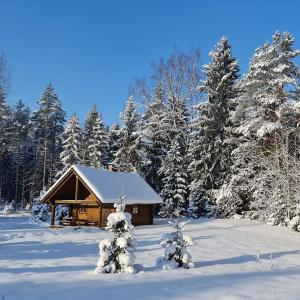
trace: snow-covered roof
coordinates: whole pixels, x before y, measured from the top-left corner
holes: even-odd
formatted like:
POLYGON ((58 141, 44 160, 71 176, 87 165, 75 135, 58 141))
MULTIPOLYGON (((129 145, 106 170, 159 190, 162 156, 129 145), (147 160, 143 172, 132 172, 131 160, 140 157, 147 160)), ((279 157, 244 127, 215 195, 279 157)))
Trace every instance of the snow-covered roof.
POLYGON ((101 170, 94 168, 81 165, 73 165, 70 169, 65 172, 55 183, 41 198, 42 201, 52 192, 72 169, 74 170, 99 200, 103 203, 115 203, 120 197, 122 192, 125 197, 125 203, 132 204, 149 204, 162 203, 162 200, 159 196, 138 173, 130 172, 113 172, 106 170, 101 170))

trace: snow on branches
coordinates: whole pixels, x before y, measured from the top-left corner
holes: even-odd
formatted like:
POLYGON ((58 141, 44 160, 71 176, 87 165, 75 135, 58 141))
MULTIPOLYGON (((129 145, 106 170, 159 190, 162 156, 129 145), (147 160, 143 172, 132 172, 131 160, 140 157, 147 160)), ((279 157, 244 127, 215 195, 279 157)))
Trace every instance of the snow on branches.
POLYGON ((33 199, 33 205, 31 211, 31 220, 34 222, 47 222, 49 219, 48 209, 48 205, 46 204, 42 204, 39 197, 37 197, 33 199))
POLYGON ((192 258, 190 254, 187 250, 188 245, 189 246, 194 244, 190 236, 183 235, 183 229, 184 225, 191 221, 179 222, 177 218, 175 221, 169 221, 170 227, 176 230, 170 233, 166 233, 162 235, 162 240, 160 244, 164 249, 164 255, 157 260, 157 264, 162 264, 162 268, 165 270, 174 269, 178 267, 188 268, 192 268, 194 265, 192 261, 192 258))
POLYGON ((13 211, 13 208, 12 203, 8 203, 10 204, 5 204, 5 206, 4 206, 2 214, 6 216, 10 215, 13 211))
POLYGON ((135 255, 134 251, 135 241, 133 237, 133 226, 131 223, 131 214, 124 212, 125 206, 124 201, 124 196, 121 196, 120 201, 114 205, 116 208, 116 212, 110 214, 108 217, 106 230, 114 233, 114 237, 102 240, 99 244, 99 253, 100 257, 97 263, 97 266, 95 270, 95 274, 102 273, 134 273, 135 271, 133 267, 133 264, 135 260, 135 255))

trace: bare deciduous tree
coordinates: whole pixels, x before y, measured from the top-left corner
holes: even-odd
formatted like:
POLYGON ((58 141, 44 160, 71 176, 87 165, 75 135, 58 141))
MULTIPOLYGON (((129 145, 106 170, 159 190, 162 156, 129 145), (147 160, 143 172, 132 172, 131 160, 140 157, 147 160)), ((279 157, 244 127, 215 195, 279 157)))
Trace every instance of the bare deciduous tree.
POLYGON ((3 51, 0 50, 0 93, 2 94, 3 98, 7 93, 9 87, 10 77, 10 73, 6 57, 3 51))
POLYGON ((182 52, 176 49, 167 60, 160 59, 158 63, 153 64, 154 69, 154 73, 153 78, 156 82, 161 84, 166 94, 171 95, 176 99, 185 99, 186 102, 192 105, 197 101, 200 94, 198 91, 198 87, 200 82, 200 53, 199 49, 194 49, 187 53, 182 52))

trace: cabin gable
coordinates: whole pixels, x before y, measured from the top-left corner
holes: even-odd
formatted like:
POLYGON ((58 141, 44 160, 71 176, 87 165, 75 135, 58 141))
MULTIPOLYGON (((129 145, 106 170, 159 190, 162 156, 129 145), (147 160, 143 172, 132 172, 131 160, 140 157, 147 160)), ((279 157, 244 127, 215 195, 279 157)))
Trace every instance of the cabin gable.
POLYGON ((96 204, 98 203, 101 204, 101 202, 88 187, 80 177, 73 169, 66 177, 61 181, 46 198, 44 198, 42 202, 47 203, 51 203, 54 201, 58 204, 63 204, 63 203, 67 204, 76 201, 80 202, 85 200, 91 204, 92 202, 96 204))

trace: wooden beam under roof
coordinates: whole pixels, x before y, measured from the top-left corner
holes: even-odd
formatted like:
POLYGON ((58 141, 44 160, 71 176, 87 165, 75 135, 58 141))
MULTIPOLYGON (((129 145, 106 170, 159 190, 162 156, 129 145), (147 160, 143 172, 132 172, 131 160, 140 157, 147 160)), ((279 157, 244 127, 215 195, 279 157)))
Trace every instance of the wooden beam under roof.
POLYGON ((84 205, 92 204, 97 205, 98 203, 97 201, 93 200, 54 200, 55 204, 86 204, 84 205))

